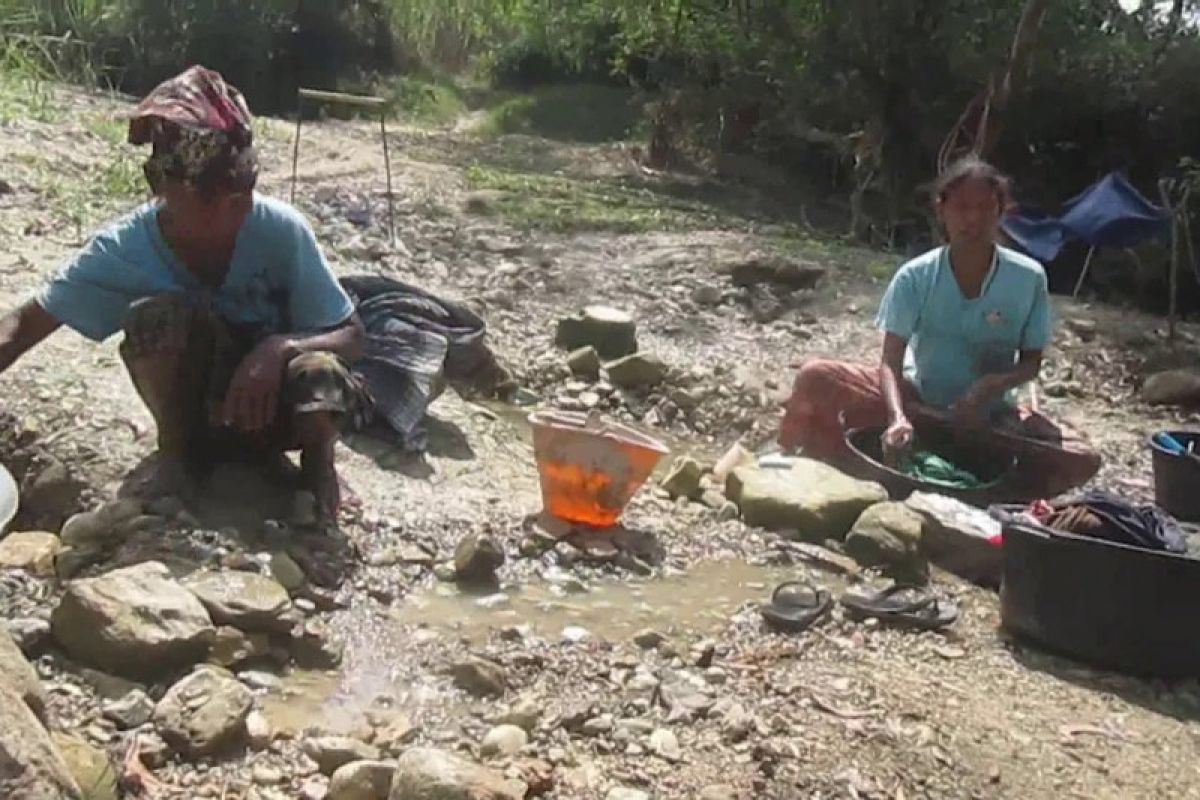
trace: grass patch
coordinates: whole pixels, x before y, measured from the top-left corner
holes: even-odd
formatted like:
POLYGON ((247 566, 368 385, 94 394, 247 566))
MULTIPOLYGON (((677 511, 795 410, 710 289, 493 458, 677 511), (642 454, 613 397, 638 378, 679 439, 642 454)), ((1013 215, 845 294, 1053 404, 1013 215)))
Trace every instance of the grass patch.
POLYGON ((501 193, 493 204, 494 211, 512 225, 521 229, 559 232, 606 231, 620 233, 728 227, 710 207, 664 196, 649 189, 611 180, 578 180, 561 176, 524 173, 473 164, 466 172, 468 185, 477 190, 491 190, 501 193))
POLYGON ((538 87, 526 94, 503 96, 488 110, 487 118, 479 130, 486 135, 518 134, 535 135, 558 141, 594 144, 629 140, 643 122, 642 109, 633 90, 611 86, 575 84, 538 87))
POLYGON ((432 126, 445 126, 453 124, 466 112, 467 106, 462 88, 449 79, 426 75, 408 75, 394 81, 380 93, 393 101, 395 115, 406 122, 432 126))

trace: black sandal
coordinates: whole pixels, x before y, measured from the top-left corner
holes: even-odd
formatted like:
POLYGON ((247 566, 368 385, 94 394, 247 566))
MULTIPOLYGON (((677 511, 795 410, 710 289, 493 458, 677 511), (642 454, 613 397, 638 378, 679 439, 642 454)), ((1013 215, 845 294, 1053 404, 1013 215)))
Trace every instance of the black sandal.
POLYGON ((840 604, 855 618, 874 618, 886 623, 923 630, 937 630, 947 627, 957 620, 959 611, 955 604, 941 599, 921 588, 898 583, 874 594, 847 593, 839 599, 840 604))
POLYGON ((774 590, 770 602, 761 608, 761 614, 769 626, 778 630, 793 633, 802 632, 829 614, 832 608, 832 599, 828 591, 802 581, 789 581, 781 584, 774 590))

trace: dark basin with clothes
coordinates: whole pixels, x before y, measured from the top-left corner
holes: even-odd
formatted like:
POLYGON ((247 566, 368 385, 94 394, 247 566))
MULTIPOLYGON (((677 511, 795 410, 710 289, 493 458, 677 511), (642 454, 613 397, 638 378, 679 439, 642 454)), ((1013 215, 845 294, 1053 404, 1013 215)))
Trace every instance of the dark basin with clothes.
MULTIPOLYGON (((1184 454, 1173 452, 1151 436, 1148 441, 1152 454, 1152 464, 1156 505, 1179 519, 1190 522, 1200 522, 1200 460, 1184 454)), ((1183 448, 1193 447, 1196 453, 1200 456, 1200 432, 1164 431, 1183 448)))
POLYGON ((1003 526, 1004 574, 1001 591, 1001 622, 1005 629, 1046 649, 1095 666, 1141 676, 1179 678, 1200 676, 1200 636, 1196 636, 1196 620, 1200 613, 1200 560, 1184 555, 1146 549, 1063 532, 1013 519, 1011 509, 991 509, 1003 526))
POLYGON ((845 438, 850 454, 849 462, 842 467, 852 476, 882 484, 894 500, 903 500, 915 492, 927 492, 949 496, 971 505, 983 508, 993 504, 1023 502, 1039 498, 1020 487, 1016 478, 1019 472, 1016 459, 983 447, 967 438, 956 435, 951 429, 925 424, 916 430, 917 445, 920 449, 934 452, 973 474, 985 485, 970 489, 956 489, 910 476, 883 464, 881 437, 885 429, 878 427, 852 429, 846 432, 845 438))

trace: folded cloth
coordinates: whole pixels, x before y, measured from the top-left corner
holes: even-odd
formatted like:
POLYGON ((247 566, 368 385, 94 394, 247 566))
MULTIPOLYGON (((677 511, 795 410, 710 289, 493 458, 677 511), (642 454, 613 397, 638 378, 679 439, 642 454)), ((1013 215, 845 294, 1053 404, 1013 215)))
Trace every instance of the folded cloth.
POLYGON ((901 470, 909 476, 925 482, 952 489, 972 489, 981 488, 986 485, 972 473, 958 467, 943 457, 929 451, 918 451, 901 463, 901 470))
POLYGON ((424 451, 428 443, 423 423, 428 405, 435 399, 444 383, 488 389, 484 384, 496 381, 503 373, 484 341, 486 330, 484 320, 463 305, 437 297, 416 287, 383 276, 359 275, 342 278, 340 282, 355 303, 356 310, 366 330, 364 356, 351 366, 367 383, 375 402, 376 419, 384 422, 398 435, 402 448, 416 452, 424 451))
POLYGON ((1177 522, 1170 516, 1154 506, 1135 506, 1110 493, 1094 489, 1079 499, 1060 506, 1047 522, 1048 526, 1055 529, 1141 548, 1182 554, 1186 552, 1186 544, 1177 522))

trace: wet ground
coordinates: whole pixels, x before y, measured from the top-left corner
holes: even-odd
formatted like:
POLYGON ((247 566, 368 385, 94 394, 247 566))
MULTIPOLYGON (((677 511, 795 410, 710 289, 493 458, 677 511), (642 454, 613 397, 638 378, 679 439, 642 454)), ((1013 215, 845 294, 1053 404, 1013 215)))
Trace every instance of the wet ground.
MULTIPOLYGON (((746 797, 1198 797, 1200 790, 1200 691, 1195 682, 1167 685, 1094 671, 1010 641, 999 631, 996 595, 938 574, 935 586, 962 606, 961 621, 946 635, 916 635, 835 619, 799 638, 764 630, 755 607, 782 577, 805 577, 840 591, 846 578, 790 559, 776 538, 647 487, 633 502, 622 523, 657 544, 663 557, 646 576, 601 560, 562 563, 555 552, 525 556, 520 549, 541 502, 523 408, 483 405, 446 394, 432 408, 430 453, 418 458, 369 437, 353 437, 338 451, 344 474, 365 508, 345 529, 360 556, 344 565, 343 608, 324 615, 348 650, 340 671, 289 673, 259 700, 284 730, 360 730, 385 716, 411 718, 419 741, 473 753, 496 715, 525 702, 543 711, 531 752, 558 765, 555 798, 602 798, 613 786, 640 786, 657 798, 695 798, 705 785, 728 784, 746 797), (462 536, 484 530, 503 542, 509 556, 498 592, 472 593, 436 579, 430 566, 397 558, 400 548, 420 548, 436 563, 448 559, 462 536), (681 764, 654 757, 641 739, 580 735, 568 723, 580 710, 672 727, 684 752, 681 764), (510 689, 501 700, 478 700, 455 687, 446 668, 469 655, 485 655, 504 667, 510 689), (731 735, 721 714, 672 720, 670 698, 680 687, 741 708, 749 718, 746 735, 731 735), (646 652, 630 640, 645 628, 659 631, 668 645, 646 652)), ((482 142, 462 132, 397 131, 400 246, 388 246, 374 127, 334 122, 307 129, 298 198, 338 271, 386 273, 471 302, 487 317, 492 344, 527 386, 551 403, 569 382, 552 340, 555 321, 594 301, 626 308, 639 319, 642 347, 661 356, 701 401, 696 412, 669 414, 663 401, 637 397, 608 410, 683 450, 710 458, 738 440, 753 448, 771 440, 793 363, 810 354, 872 359, 878 342, 869 322, 885 277, 870 265, 899 259, 809 241, 802 256, 830 268, 822 288, 778 319, 763 321, 716 267, 731 255, 778 244, 770 228, 729 213, 723 197, 687 225, 632 232, 529 230, 502 216, 465 213, 464 199, 482 168, 527 171, 536 191, 548 173, 557 181, 643 180, 619 149, 568 146, 522 136, 482 142), (694 301, 696 287, 715 286, 723 299, 712 305, 694 301)), ((0 308, 10 307, 35 289, 79 243, 62 181, 93 187, 85 228, 130 202, 104 193, 96 175, 127 150, 95 132, 121 106, 110 99, 62 93, 60 118, 0 126, 0 174, 15 190, 0 197, 0 308)), ((1160 427, 1195 424, 1187 415, 1145 407, 1135 400, 1142 363, 1163 349, 1162 321, 1125 311, 1058 301, 1060 330, 1048 358, 1042 408, 1088 432, 1107 457, 1099 483, 1145 498, 1152 488, 1144 436, 1160 427)), ((115 341, 96 346, 63 331, 2 377, 4 404, 45 448, 88 479, 89 498, 110 498, 153 448, 152 427, 118 363, 115 341)), ((206 765, 174 764, 161 774, 181 797, 221 796, 230 785, 254 798, 294 797, 305 763, 289 742, 274 753, 248 754, 206 765), (251 787, 253 765, 278 762, 297 776, 289 788, 251 787)), ((199 508, 200 534, 219 533, 232 549, 258 552, 274 494, 235 474, 221 499, 199 508)), ((55 710, 65 725, 85 729, 96 720, 96 700, 60 657, 47 656, 43 671, 56 686, 55 710)), ((265 126, 266 191, 286 197, 289 143, 285 124, 265 126)), ((58 590, 45 580, 0 592, 0 607, 9 615, 32 613, 58 590)), ((644 190, 668 208, 678 187, 665 181, 644 190)))

